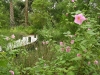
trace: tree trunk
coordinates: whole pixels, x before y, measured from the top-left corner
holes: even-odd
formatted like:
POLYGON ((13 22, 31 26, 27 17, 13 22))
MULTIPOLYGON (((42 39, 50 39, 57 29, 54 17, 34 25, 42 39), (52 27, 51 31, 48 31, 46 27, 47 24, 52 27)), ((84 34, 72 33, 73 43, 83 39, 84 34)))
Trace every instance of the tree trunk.
POLYGON ((14 27, 15 24, 14 19, 14 15, 13 4, 12 0, 10 0, 10 26, 13 27, 14 27))
POLYGON ((25 0, 25 24, 27 27, 28 23, 28 0, 25 0))

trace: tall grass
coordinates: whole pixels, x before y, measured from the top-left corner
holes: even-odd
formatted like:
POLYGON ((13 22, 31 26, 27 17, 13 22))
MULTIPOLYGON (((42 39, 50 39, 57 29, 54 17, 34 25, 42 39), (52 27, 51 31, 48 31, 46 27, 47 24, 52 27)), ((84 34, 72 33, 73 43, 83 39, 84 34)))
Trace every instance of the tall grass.
MULTIPOLYGON (((30 67, 34 67, 39 60, 39 58, 41 58, 46 61, 53 61, 55 57, 55 51, 53 51, 51 50, 52 46, 51 44, 42 44, 42 41, 38 41, 30 45, 24 47, 24 49, 20 49, 20 51, 18 55, 17 54, 17 58, 16 56, 14 60, 15 64, 15 65, 20 66, 21 66, 20 69, 20 75, 25 75, 23 72, 24 68, 30 67)), ((48 62, 47 64, 49 64, 48 62)), ((25 74, 27 75, 27 73, 25 74)))

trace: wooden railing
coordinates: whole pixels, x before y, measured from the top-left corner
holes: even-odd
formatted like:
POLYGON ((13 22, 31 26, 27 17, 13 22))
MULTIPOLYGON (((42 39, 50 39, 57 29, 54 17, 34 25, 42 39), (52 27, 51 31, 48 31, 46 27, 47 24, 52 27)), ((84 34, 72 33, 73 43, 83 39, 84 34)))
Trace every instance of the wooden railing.
MULTIPOLYGON (((32 35, 30 35, 25 37, 24 37, 21 39, 8 43, 6 48, 7 50, 16 48, 20 47, 33 43, 37 40, 37 34, 36 36, 32 35)), ((2 51, 2 47, 0 45, 0 51, 2 51)))

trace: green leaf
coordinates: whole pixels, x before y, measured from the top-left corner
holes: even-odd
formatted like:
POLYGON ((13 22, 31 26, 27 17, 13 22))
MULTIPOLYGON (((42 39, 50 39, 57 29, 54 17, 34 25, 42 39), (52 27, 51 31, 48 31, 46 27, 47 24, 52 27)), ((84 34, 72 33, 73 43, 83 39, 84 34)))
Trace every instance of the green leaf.
POLYGON ((74 75, 76 74, 72 71, 70 71, 66 74, 69 75, 74 75))
POLYGON ((70 70, 72 70, 76 67, 72 66, 71 66, 67 69, 70 70))
POLYGON ((100 75, 98 74, 96 72, 91 75, 100 75))
POLYGON ((78 10, 74 13, 78 14, 81 13, 81 12, 82 11, 78 10))
POLYGON ((0 59, 0 66, 5 67, 6 67, 8 62, 7 61, 6 59, 0 59))
MULTIPOLYGON (((86 48, 82 45, 80 43, 80 48, 81 46, 82 50, 86 50, 86 48)), ((87 41, 85 40, 83 41, 82 42, 82 43, 87 41)))
POLYGON ((93 30, 88 30, 87 33, 91 35, 95 35, 96 33, 93 32, 93 30))
POLYGON ((83 58, 81 57, 74 57, 76 58, 72 58, 71 61, 75 61, 80 60, 83 58))
POLYGON ((88 55, 86 55, 86 59, 90 59, 90 56, 88 55))

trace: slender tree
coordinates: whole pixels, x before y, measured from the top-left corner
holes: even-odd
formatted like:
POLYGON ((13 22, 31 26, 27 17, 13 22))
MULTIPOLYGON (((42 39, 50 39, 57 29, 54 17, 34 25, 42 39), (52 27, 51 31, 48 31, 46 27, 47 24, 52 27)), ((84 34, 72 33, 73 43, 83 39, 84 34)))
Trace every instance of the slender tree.
POLYGON ((14 27, 15 24, 14 19, 14 13, 13 6, 13 2, 14 1, 10 0, 10 23, 11 27, 14 27))
POLYGON ((28 0, 25 0, 25 24, 27 27, 28 23, 28 0))

